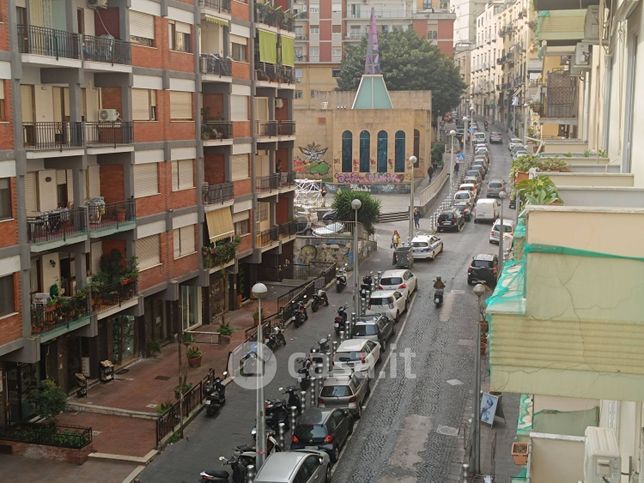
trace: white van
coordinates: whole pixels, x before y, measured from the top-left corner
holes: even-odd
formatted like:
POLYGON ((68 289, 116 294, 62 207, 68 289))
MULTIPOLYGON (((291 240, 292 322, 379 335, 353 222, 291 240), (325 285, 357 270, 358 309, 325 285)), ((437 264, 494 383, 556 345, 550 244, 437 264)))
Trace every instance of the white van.
POLYGON ((475 208, 474 221, 475 223, 484 222, 492 222, 497 219, 500 211, 500 205, 498 200, 489 198, 482 198, 477 201, 475 208))

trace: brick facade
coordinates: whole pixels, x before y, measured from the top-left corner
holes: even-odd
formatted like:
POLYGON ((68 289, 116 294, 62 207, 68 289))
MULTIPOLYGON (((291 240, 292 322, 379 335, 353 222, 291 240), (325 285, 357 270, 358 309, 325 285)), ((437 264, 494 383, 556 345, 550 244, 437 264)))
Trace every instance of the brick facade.
POLYGON ((13 273, 14 299, 14 309, 18 312, 1 318, 0 319, 0 346, 16 340, 22 337, 22 317, 20 313, 20 307, 22 291, 18 273, 13 273))

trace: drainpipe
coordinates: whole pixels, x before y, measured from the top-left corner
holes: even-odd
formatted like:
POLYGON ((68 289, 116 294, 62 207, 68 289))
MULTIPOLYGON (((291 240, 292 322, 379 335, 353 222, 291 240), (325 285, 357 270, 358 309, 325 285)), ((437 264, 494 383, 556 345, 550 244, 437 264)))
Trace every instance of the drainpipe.
POLYGON ((253 195, 253 214, 250 219, 251 223, 251 234, 254 241, 253 248, 258 248, 255 246, 257 238, 257 224, 255 221, 255 214, 257 213, 258 205, 256 189, 256 172, 255 161, 257 145, 256 140, 257 133, 256 130, 256 118, 255 105, 254 101, 256 96, 256 76, 255 71, 256 67, 255 54, 255 39, 256 35, 255 16, 255 10, 256 0, 249 0, 250 16, 250 42, 249 56, 252 61, 251 65, 250 82, 251 80, 250 91, 251 95, 249 100, 249 104, 251 127, 250 131, 251 135, 250 172, 252 184, 251 188, 253 195))

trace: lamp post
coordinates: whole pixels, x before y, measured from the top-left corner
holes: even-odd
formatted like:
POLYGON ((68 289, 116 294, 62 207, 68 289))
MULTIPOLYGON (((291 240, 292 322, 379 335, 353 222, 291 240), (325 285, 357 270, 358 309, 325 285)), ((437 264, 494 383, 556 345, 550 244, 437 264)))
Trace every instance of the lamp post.
POLYGON ((474 466, 473 470, 475 475, 480 474, 480 394, 481 390, 480 385, 481 343, 481 332, 482 312, 481 299, 487 290, 484 284, 476 284, 473 288, 473 293, 477 296, 478 302, 478 309, 479 315, 476 329, 478 346, 475 351, 475 363, 474 386, 474 416, 473 420, 474 428, 474 439, 473 443, 474 449, 474 466))
POLYGON ((362 203, 358 198, 351 201, 351 206, 354 211, 354 218, 353 257, 354 285, 353 297, 354 307, 354 312, 358 315, 360 315, 359 271, 359 264, 358 260, 359 256, 358 243, 358 211, 361 207, 362 203))
POLYGON ((450 130, 449 135, 451 139, 451 143, 450 166, 450 205, 453 201, 453 193, 455 173, 454 172, 454 139, 456 134, 456 130, 450 130))
POLYGON ((410 181, 410 190, 409 223, 409 239, 410 245, 414 235, 415 221, 413 216, 414 214, 414 191, 415 187, 414 178, 414 169, 415 165, 418 161, 416 156, 410 156, 409 159, 411 180, 410 181))
POLYGON ((524 106, 524 120, 523 139, 523 143, 526 148, 527 148, 527 140, 528 134, 527 136, 528 130, 528 104, 524 102, 523 108, 524 106))
POLYGON ((469 118, 466 116, 463 117, 464 124, 463 137, 463 141, 464 151, 465 151, 467 147, 467 143, 466 143, 469 130, 469 126, 468 121, 469 123, 469 118))
POLYGON ((257 380, 256 403, 256 463, 255 471, 259 471, 263 464, 266 456, 265 416, 264 401, 264 384, 263 375, 264 371, 263 362, 263 339, 262 316, 262 298, 269 292, 265 284, 259 283, 252 286, 251 293, 258 301, 258 316, 257 339, 257 358, 259 370, 259 374, 257 380))
POLYGON ((504 201, 507 195, 507 193, 503 190, 499 192, 500 205, 500 212, 499 251, 499 275, 503 269, 504 259, 504 236, 505 232, 504 223, 504 201))

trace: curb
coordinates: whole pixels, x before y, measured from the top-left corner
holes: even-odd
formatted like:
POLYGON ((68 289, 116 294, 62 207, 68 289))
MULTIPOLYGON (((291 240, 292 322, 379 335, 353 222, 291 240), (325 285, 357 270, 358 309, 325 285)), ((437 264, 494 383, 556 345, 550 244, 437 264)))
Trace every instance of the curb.
POLYGON ((121 482, 124 483, 130 483, 139 481, 138 476, 145 470, 146 466, 140 465, 142 466, 138 466, 121 482))
POLYGON ((68 402, 66 408, 72 410, 79 412, 94 413, 108 415, 129 417, 150 420, 157 420, 158 415, 154 413, 139 411, 95 405, 84 404, 76 402, 68 402))
POLYGON ((144 456, 140 457, 125 455, 114 454, 95 452, 89 454, 89 458, 97 460, 114 461, 119 461, 133 463, 138 463, 142 465, 146 465, 148 463, 159 453, 154 449, 150 451, 144 456))

